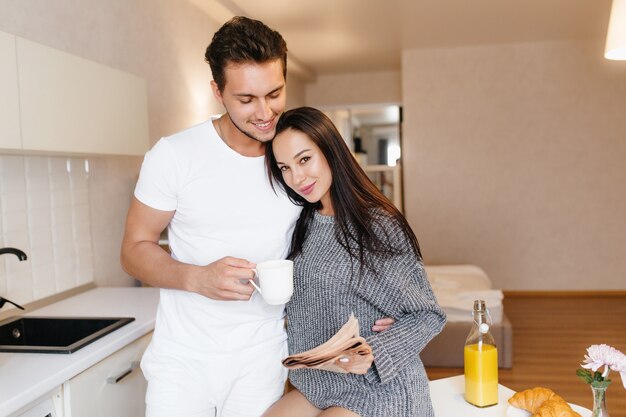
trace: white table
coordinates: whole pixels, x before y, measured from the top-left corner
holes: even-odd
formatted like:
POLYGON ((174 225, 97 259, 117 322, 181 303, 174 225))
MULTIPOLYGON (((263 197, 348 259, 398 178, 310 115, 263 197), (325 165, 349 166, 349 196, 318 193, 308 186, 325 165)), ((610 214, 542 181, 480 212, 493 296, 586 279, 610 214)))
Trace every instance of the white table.
MULTIPOLYGON (((429 382, 431 398, 436 417, 455 417, 459 416, 468 417, 507 417, 530 416, 530 413, 512 407, 509 409, 508 399, 516 392, 500 384, 499 383, 498 396, 498 404, 490 407, 482 408, 476 407, 466 402, 464 398, 464 375, 457 376, 431 381, 429 382)), ((570 404, 574 410, 579 413, 583 417, 591 417, 591 411, 576 405, 570 404)))

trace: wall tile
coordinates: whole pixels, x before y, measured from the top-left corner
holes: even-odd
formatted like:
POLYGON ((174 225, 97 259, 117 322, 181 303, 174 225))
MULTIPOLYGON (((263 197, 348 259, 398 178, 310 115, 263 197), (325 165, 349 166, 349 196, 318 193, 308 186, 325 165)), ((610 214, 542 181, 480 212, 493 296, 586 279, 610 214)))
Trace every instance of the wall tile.
POLYGON ((54 265, 52 261, 50 263, 37 266, 34 265, 32 269, 33 281, 33 296, 35 300, 41 299, 53 295, 57 293, 56 284, 54 277, 54 265))
POLYGON ((0 156, 0 193, 9 193, 17 191, 24 190, 25 185, 24 170, 24 157, 20 156, 0 156))
MULTIPOLYGON (((5 264, 6 262, 5 257, 7 256, 0 256, 0 295, 6 295, 7 291, 6 287, 7 281, 6 267, 5 264)), ((0 242, 1 247, 5 247, 3 246, 5 245, 0 242)))
POLYGON ((6 288, 6 297, 19 304, 24 304, 33 300, 33 284, 31 266, 27 261, 21 262, 15 257, 9 256, 7 260, 5 260, 6 264, 7 281, 6 288))
MULTIPOLYGON (((31 265, 29 261, 20 262, 16 256, 6 254, 1 256, 5 266, 5 286, 2 294, 7 298, 19 304, 24 304, 33 301, 31 265)), ((4 233, 5 246, 15 247, 21 249, 28 254, 30 246, 30 240, 27 232, 27 228, 22 230, 4 233)), ((15 216, 3 216, 3 220, 9 218, 15 218, 15 216)))
POLYGON ((31 240, 33 240, 36 235, 44 235, 51 237, 52 220, 51 215, 51 209, 42 204, 42 205, 37 204, 36 199, 29 199, 28 223, 30 228, 31 240))
POLYGON ((43 265, 51 265, 54 261, 54 257, 52 236, 49 229, 30 230, 30 251, 28 254, 28 260, 35 268, 43 265))
POLYGON ((7 246, 16 246, 8 238, 8 234, 25 233, 28 229, 28 217, 26 192, 21 192, 23 193, 4 194, 0 197, 2 200, 2 210, 3 214, 2 218, 3 228, 3 233, 5 236, 5 242, 7 246))
POLYGON ((55 276, 56 286, 57 292, 61 292, 74 288, 78 285, 77 282, 75 270, 75 260, 68 256, 63 256, 55 258, 55 276))
POLYGON ((122 286, 137 285, 137 281, 129 277, 127 273, 122 270, 120 263, 120 247, 124 232, 124 224, 126 216, 132 197, 142 158, 121 156, 109 157, 99 156, 101 157, 90 158, 90 165, 89 182, 93 253, 94 281, 100 285, 122 286))
POLYGON ((124 221, 142 158, 134 157, 92 157, 88 159, 73 157, 0 155, 0 247, 13 246, 24 250, 28 256, 27 262, 18 262, 16 257, 0 256, 0 294, 20 303, 28 303, 86 283, 95 282, 99 285, 137 285, 122 269, 119 263, 119 250, 124 227, 124 221))
POLYGON ((0 293, 18 303, 28 303, 93 281, 94 277, 90 209, 88 164, 84 158, 71 158, 47 156, 26 156, 0 155, 0 245, 17 247, 27 252, 28 260, 22 263, 12 256, 0 256, 0 293))

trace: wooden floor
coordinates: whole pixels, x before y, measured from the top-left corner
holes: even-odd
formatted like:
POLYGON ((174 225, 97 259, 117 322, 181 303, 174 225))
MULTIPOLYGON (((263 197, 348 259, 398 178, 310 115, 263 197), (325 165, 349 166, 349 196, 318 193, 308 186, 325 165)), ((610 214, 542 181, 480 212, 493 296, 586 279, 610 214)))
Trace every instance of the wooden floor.
MULTIPOLYGON (((608 344, 626 353, 626 296, 622 294, 617 296, 579 296, 571 295, 554 297, 527 295, 518 295, 504 298, 504 311, 512 323, 514 340, 513 365, 512 369, 500 369, 498 382, 516 391, 537 386, 544 386, 552 389, 568 401, 590 409, 593 402, 589 386, 580 380, 575 374, 586 353, 586 348, 593 344, 608 344)), ((618 373, 612 371, 609 376, 613 381, 607 392, 607 408, 611 417, 626 417, 626 390, 618 373)), ((463 368, 426 368, 430 380, 462 374, 463 368)))

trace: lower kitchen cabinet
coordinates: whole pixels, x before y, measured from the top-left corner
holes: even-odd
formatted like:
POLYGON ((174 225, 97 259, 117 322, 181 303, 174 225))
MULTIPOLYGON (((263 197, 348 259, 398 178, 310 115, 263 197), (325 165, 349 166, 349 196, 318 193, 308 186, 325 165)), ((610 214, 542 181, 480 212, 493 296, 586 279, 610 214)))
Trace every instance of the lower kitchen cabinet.
POLYGON ((151 339, 153 333, 149 333, 86 370, 68 381, 63 385, 64 417, 140 417, 145 415, 145 396, 147 383, 139 366, 139 362, 151 339))

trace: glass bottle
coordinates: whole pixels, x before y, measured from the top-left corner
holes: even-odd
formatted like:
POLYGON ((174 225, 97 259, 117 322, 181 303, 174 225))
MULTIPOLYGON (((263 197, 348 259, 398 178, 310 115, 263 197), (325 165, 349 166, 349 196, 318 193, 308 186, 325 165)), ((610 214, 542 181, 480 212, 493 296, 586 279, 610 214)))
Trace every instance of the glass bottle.
POLYGON ((484 300, 475 300, 473 310, 473 324, 465 343, 464 354, 465 398, 467 402, 479 407, 487 407, 498 404, 498 359, 495 341, 489 330, 491 324, 491 320, 484 300))

